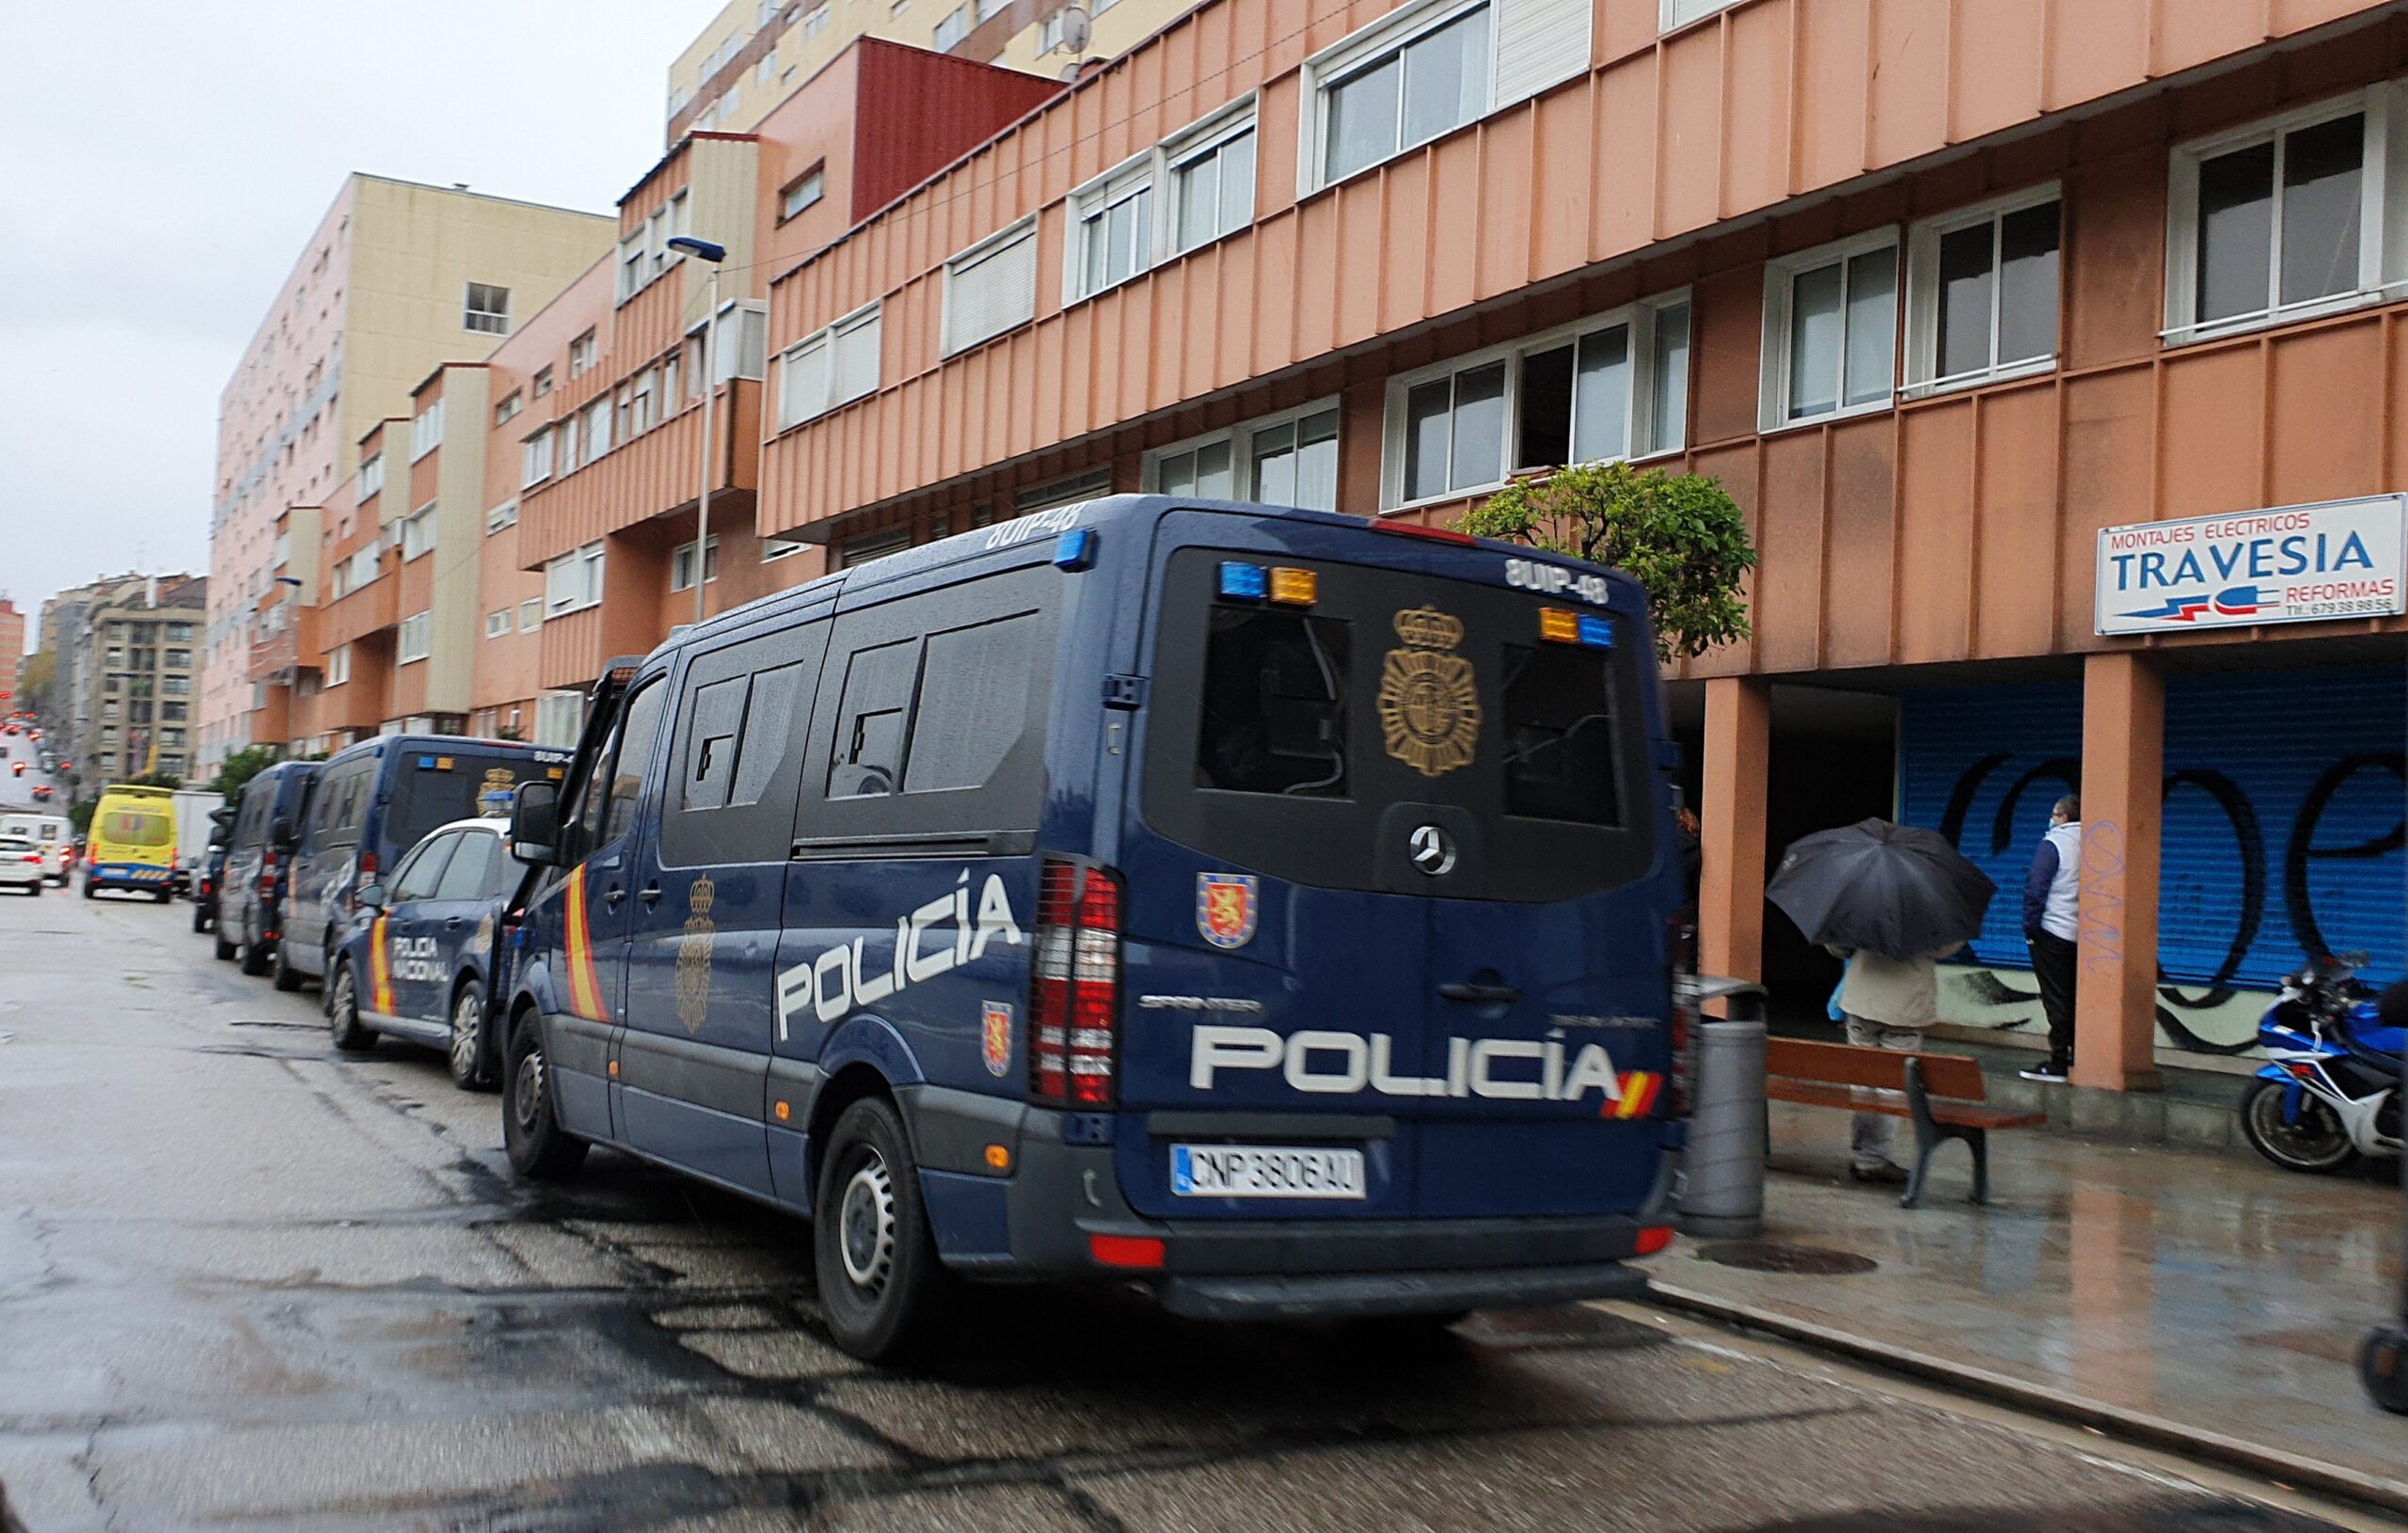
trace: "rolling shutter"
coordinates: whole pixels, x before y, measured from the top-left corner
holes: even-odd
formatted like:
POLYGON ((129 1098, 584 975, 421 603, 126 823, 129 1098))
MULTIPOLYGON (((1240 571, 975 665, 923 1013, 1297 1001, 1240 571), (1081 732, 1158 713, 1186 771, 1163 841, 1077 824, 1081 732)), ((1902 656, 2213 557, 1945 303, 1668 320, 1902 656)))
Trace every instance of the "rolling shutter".
POLYGON ((1507 106, 1588 71, 1592 59, 1592 0, 1493 0, 1496 12, 1493 108, 1507 106))
POLYGON ((944 349, 949 356, 1034 319, 1036 300, 1037 228, 1033 218, 949 263, 945 295, 944 349))

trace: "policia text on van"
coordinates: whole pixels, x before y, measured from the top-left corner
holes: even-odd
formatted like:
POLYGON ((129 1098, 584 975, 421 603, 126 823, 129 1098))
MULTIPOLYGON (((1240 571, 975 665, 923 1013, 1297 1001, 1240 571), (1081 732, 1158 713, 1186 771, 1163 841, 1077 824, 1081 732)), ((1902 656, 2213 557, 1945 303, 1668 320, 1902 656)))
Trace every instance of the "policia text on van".
POLYGON ((605 677, 565 780, 518 789, 513 846, 537 867, 507 1013, 505 1139, 522 1173, 561 1174, 601 1141, 813 1217, 817 1278, 838 1341, 871 1357, 907 1343, 957 1277, 1101 1279, 1144 1284, 1175 1312, 1217 1317, 1427 1316, 1636 1290, 1625 1257, 1659 1247, 1676 1116, 1667 923, 1678 901, 1653 650, 1632 582, 1527 551, 1322 514, 1123 496, 1042 514, 881 560, 722 615, 605 677))

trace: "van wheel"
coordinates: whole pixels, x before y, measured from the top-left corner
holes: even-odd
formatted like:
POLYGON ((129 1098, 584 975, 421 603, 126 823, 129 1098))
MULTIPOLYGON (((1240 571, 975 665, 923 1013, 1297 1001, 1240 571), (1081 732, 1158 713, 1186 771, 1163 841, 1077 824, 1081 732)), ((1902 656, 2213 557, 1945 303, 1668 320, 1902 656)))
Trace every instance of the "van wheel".
POLYGON ((165 904, 169 903, 172 897, 172 891, 162 889, 154 893, 153 898, 155 903, 165 904))
POLYGON ((250 977, 261 977, 268 972, 268 955, 263 951, 262 944, 246 930, 239 963, 240 972, 250 977))
POLYGON ((566 1132, 560 1126, 538 1020, 531 1014, 514 1027, 504 1077, 504 1145, 515 1171, 531 1179, 557 1179, 572 1175, 584 1161, 590 1143, 566 1132))
POLYGON ((219 961, 232 961, 237 956, 238 949, 235 943, 228 938, 221 924, 216 929, 214 938, 214 956, 219 961))
POLYGON ((332 982, 327 1005, 330 1035, 335 1048, 345 1052, 365 1052, 374 1046, 376 1034, 362 1024, 358 1010, 356 982, 351 964, 344 962, 338 968, 332 982))
POLYGON ((192 931, 197 934, 204 933, 208 928, 207 913, 205 908, 196 903, 192 914, 192 931))
POLYGON ((285 941, 279 938, 274 956, 272 966, 272 985, 275 989, 286 992, 296 991, 301 988, 305 975, 289 965, 285 941))
POLYGON ((925 1340, 942 1306, 948 1277, 938 1260, 921 1197, 917 1168, 895 1108, 881 1098, 864 1098, 843 1111, 831 1136, 814 1207, 813 1234, 817 1288, 836 1343, 850 1355, 873 1362, 901 1356, 925 1340))
POLYGON ((473 978, 464 981, 453 1002, 448 1047, 448 1062, 452 1080, 458 1088, 467 1091, 481 1090, 489 1083, 483 1051, 484 998, 481 984, 473 978))
POLYGON ((96 899, 96 891, 92 880, 87 877, 82 887, 83 897, 87 900, 96 899))

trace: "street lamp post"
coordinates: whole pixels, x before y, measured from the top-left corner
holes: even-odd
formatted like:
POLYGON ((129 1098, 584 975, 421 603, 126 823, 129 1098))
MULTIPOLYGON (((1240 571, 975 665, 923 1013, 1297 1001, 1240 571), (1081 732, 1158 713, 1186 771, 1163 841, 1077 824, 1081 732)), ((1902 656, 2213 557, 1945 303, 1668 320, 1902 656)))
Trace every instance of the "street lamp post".
POLYGON ((689 236, 678 236, 668 241, 668 246, 709 264, 709 290, 701 361, 703 390, 697 528, 694 562, 695 606, 694 621, 698 624, 704 621, 708 573, 709 499, 711 487, 713 378, 721 265, 727 256, 724 245, 689 236))

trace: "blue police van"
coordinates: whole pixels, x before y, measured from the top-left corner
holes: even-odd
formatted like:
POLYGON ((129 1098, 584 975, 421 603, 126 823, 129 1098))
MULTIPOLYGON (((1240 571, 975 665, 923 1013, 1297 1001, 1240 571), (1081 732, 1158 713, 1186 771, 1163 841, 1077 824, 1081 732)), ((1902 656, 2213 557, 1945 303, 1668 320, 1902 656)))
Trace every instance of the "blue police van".
POLYGON ((356 910, 335 945, 325 1002, 333 1043, 344 1052, 366 1052, 382 1034, 443 1050, 454 1085, 469 1090, 487 1083, 491 1071, 486 1036, 487 999, 506 977, 510 913, 525 872, 505 848, 501 821, 481 816, 440 826, 418 842, 392 869, 389 879, 361 884, 351 896, 356 910))
POLYGON ((395 870, 401 858, 439 825, 477 814, 489 797, 509 794, 522 780, 561 777, 568 753, 509 741, 455 735, 397 735, 360 741, 325 760, 305 820, 296 827, 282 935, 273 950, 276 988, 296 989, 305 978, 326 978, 338 940, 356 911, 356 890, 395 870))
POLYGON ((1124 495, 1036 514, 879 560, 715 617, 604 676, 565 780, 518 789, 512 850, 535 867, 507 1014, 504 1140, 521 1175, 564 1175, 599 1142, 811 1218, 817 1284, 839 1345, 874 1359, 919 1340, 958 1278, 1102 1280, 1145 1287, 1174 1313, 1217 1318, 1421 1317, 1638 1291, 1627 1258, 1663 1245, 1673 1154, 1684 1136, 1672 988, 1679 876, 1656 662, 1640 588, 1608 570, 1450 532, 1296 510, 1124 495))

